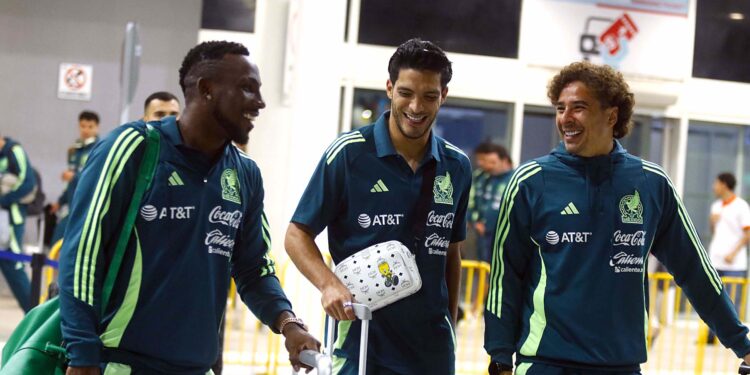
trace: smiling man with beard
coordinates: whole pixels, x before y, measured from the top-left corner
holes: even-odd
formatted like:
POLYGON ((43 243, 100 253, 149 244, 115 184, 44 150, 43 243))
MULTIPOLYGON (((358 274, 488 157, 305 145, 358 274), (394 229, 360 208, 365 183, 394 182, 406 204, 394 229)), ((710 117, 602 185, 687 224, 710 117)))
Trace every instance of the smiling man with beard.
POLYGON ((264 324, 285 336, 293 367, 299 368, 298 354, 303 349, 318 349, 319 343, 307 333, 304 324, 295 316, 275 274, 275 266, 271 258, 268 222, 263 211, 263 184, 258 166, 230 142, 246 143, 254 121, 265 104, 260 93, 261 82, 257 66, 251 62, 246 47, 232 42, 205 42, 188 51, 180 70, 180 84, 186 99, 186 107, 178 122, 173 116, 147 124, 142 120, 120 126, 98 144, 90 155, 74 197, 60 260, 60 300, 63 334, 70 362, 67 374, 208 374, 217 356, 219 328, 226 305, 230 276, 234 278, 243 301, 264 324), (158 162, 150 186, 144 195, 109 302, 101 311, 102 286, 133 192, 140 162, 143 157, 147 126, 152 126, 161 138, 158 162))
POLYGON ((722 343, 746 361, 750 360, 750 342, 747 337, 748 329, 741 324, 718 275, 711 264, 684 206, 667 175, 659 166, 629 154, 617 140, 627 135, 634 105, 634 98, 621 74, 609 67, 580 62, 568 65, 553 78, 548 88, 548 97, 557 111, 556 124, 562 141, 551 154, 528 162, 518 168, 511 178, 502 201, 493 254, 490 286, 485 315, 485 348, 491 357, 489 374, 512 374, 512 355, 516 355, 516 374, 584 374, 640 374, 639 364, 646 362, 648 316, 646 263, 649 253, 654 254, 675 277, 701 318, 716 332, 722 343))
POLYGON ((332 143, 322 157, 298 206, 286 235, 285 246, 290 257, 301 271, 322 293, 322 304, 327 314, 339 320, 333 372, 340 375, 357 374, 360 326, 348 304, 353 301, 367 303, 367 299, 360 296, 358 300, 325 264, 313 239, 328 226, 329 248, 334 262, 338 263, 360 250, 385 241, 397 240, 408 246, 415 255, 423 285, 418 292, 374 312, 369 334, 367 374, 449 375, 454 373, 455 361, 454 333, 460 277, 460 248, 466 232, 466 216, 471 177, 470 162, 460 149, 435 135, 432 130, 439 109, 446 97, 452 73, 451 64, 442 50, 431 42, 413 39, 399 46, 388 64, 390 78, 386 83, 387 96, 391 99, 391 108, 373 124, 342 135, 332 143), (426 218, 416 218, 415 208, 420 198, 424 203, 426 218), (424 237, 415 241, 418 226, 424 227, 424 237), (419 193, 425 186, 427 193, 419 193))

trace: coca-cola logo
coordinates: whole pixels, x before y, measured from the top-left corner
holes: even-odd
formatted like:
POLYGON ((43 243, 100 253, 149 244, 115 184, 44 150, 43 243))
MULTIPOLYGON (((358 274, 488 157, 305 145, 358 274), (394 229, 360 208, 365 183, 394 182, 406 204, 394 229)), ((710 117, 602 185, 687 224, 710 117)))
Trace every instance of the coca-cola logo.
POLYGON ((220 230, 216 229, 207 233, 204 243, 208 246, 213 246, 211 245, 219 246, 230 249, 234 248, 235 241, 228 235, 223 234, 220 230))
POLYGON ((431 235, 426 238, 424 245, 428 248, 432 247, 439 248, 448 248, 449 244, 449 241, 445 238, 440 236, 435 233, 432 233, 431 235))
POLYGON ((243 215, 241 211, 237 210, 231 212, 229 211, 223 211, 221 206, 217 206, 212 209, 209 215, 209 222, 223 224, 236 229, 239 228, 241 221, 243 215))
POLYGON ((438 227, 450 229, 453 227, 454 213, 449 213, 441 215, 440 214, 436 214, 434 210, 429 212, 427 219, 427 226, 438 227))
POLYGON ((633 233, 624 233, 620 230, 616 230, 618 231, 614 232, 612 241, 614 246, 645 246, 646 231, 640 230, 633 233))

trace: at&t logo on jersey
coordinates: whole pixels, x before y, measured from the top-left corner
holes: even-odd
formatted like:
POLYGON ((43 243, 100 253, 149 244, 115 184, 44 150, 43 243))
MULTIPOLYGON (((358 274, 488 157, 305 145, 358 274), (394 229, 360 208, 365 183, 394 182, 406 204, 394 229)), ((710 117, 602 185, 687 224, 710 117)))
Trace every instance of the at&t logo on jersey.
POLYGON ((152 205, 144 205, 140 210, 142 218, 147 221, 160 220, 166 218, 175 220, 181 220, 190 219, 195 208, 194 206, 173 207, 164 207, 160 209, 152 205))
POLYGON ((546 235, 545 237, 547 241, 550 245, 554 245, 558 244, 560 239, 559 235, 555 232, 553 231, 549 231, 546 235))
POLYGON ((555 245, 559 243, 587 243, 589 239, 593 232, 563 232, 559 235, 556 231, 548 231, 545 237, 546 241, 551 245, 555 245))
POLYGON ((365 213, 359 215, 357 220, 359 225, 365 229, 370 227, 381 226, 391 226, 400 225, 403 218, 405 214, 386 214, 374 215, 371 217, 365 213))

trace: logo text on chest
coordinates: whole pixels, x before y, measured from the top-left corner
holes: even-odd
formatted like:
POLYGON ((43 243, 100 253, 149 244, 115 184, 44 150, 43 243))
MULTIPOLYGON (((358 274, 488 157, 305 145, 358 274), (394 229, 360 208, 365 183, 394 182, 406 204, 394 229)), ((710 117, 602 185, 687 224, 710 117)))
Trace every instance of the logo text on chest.
POLYGON ((166 219, 175 220, 184 220, 191 219, 195 206, 163 207, 160 209, 152 205, 145 205, 139 210, 144 220, 149 221, 166 219))
POLYGON ((242 216, 242 212, 238 210, 232 211, 224 211, 221 206, 215 206, 212 210, 209 215, 209 222, 221 224, 237 229, 240 225, 242 216))
POLYGON ((434 210, 429 212, 427 219, 427 226, 437 227, 451 229, 453 226, 454 217, 454 213, 447 213, 442 215, 440 214, 436 214, 434 210))
POLYGON ((396 226, 400 225, 403 218, 405 214, 378 214, 370 216, 364 213, 359 215, 357 221, 359 225, 363 228, 368 228, 372 226, 396 226))
POLYGON ((623 233, 620 229, 614 232, 612 240, 613 246, 645 246, 646 231, 640 230, 633 233, 623 233))

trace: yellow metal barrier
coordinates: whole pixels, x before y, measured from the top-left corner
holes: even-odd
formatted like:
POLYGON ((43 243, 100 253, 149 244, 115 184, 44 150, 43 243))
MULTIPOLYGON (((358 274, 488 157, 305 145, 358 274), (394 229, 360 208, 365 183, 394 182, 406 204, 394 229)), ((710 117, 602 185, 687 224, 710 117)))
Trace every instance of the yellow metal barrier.
POLYGON ((463 375, 476 374, 486 374, 486 370, 489 359, 483 348, 484 336, 484 325, 483 314, 487 292, 487 285, 489 277, 490 266, 487 262, 468 260, 462 260, 463 287, 462 291, 463 297, 461 305, 464 312, 464 318, 457 324, 456 331, 457 344, 456 353, 456 372, 463 375))
MULTIPOLYGON (((277 375, 282 367, 288 366, 288 358, 280 336, 273 333, 253 316, 242 303, 237 303, 236 286, 232 282, 226 312, 224 363, 252 367, 258 374, 277 375)), ((464 311, 464 319, 456 326, 457 346, 457 374, 484 374, 489 358, 483 350, 483 313, 490 268, 489 263, 466 260, 461 263, 465 282, 462 292, 462 307, 464 311)), ((277 266, 277 275, 283 288, 288 285, 287 279, 290 262, 286 261, 277 266)), ((320 310, 321 327, 324 327, 325 315, 319 305, 313 307, 320 310)), ((324 260, 330 265, 332 260, 327 253, 324 260)), ((315 336, 322 340, 325 334, 321 331, 315 336)))
MULTIPOLYGON (((649 349, 648 362, 642 366, 644 374, 722 374, 735 373, 740 362, 731 350, 724 348, 719 342, 707 346, 708 327, 702 322, 670 275, 666 273, 649 274, 649 309, 650 323, 648 329, 647 342, 649 349)), ((734 278, 724 277, 722 280, 728 293, 733 300, 739 300, 740 319, 744 321, 748 280, 743 278, 734 278)))
MULTIPOLYGON (((254 316, 243 303, 237 303, 236 286, 232 280, 225 317, 226 322, 224 342, 224 364, 247 366, 252 367, 256 374, 277 375, 281 368, 289 366, 288 356, 282 342, 282 337, 274 333, 254 316)), ((291 262, 287 260, 276 266, 278 279, 285 290, 288 285, 288 270, 291 262)), ((320 305, 313 306, 320 311, 320 321, 325 323, 325 313, 320 305)), ((330 255, 326 253, 323 260, 330 266, 332 262, 330 255)), ((321 332, 313 333, 317 339, 323 340, 323 333, 321 328, 321 332)))
MULTIPOLYGON (((720 344, 706 345, 708 330, 669 274, 663 273, 649 274, 649 312, 650 322, 647 333, 648 361, 642 366, 643 374, 726 374, 735 372, 739 362, 732 352, 720 344)), ((257 374, 277 375, 282 369, 288 368, 288 358, 280 336, 272 333, 253 316, 242 303, 236 301, 237 295, 233 284, 227 308, 224 363, 253 367, 257 374)), ((485 374, 489 358, 483 350, 483 336, 484 328, 483 313, 487 290, 490 267, 488 263, 475 261, 462 261, 463 279, 461 301, 465 316, 457 325, 456 373, 460 375, 485 374)), ((741 320, 745 320, 746 312, 748 279, 724 277, 723 281, 727 292, 732 298, 740 301, 739 307, 741 320)), ((289 262, 284 262, 277 267, 282 286, 287 286, 289 262)), ((326 320, 320 305, 311 307, 320 310, 321 321, 326 320)), ((317 332, 316 337, 323 340, 323 332, 317 332)))
MULTIPOLYGON (((50 266, 45 266, 44 277, 43 283, 44 287, 40 294, 40 299, 39 304, 44 303, 47 299, 50 286, 56 278, 57 274, 57 270, 50 266)), ((60 239, 53 245, 48 255, 48 259, 53 260, 59 260, 59 254, 63 241, 64 240, 60 239)))

